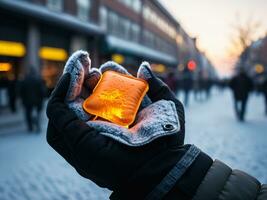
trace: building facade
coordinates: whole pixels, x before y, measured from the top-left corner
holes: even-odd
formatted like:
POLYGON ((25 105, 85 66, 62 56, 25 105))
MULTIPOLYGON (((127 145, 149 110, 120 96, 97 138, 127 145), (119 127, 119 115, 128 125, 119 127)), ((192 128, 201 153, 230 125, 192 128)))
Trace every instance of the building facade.
POLYGON ((0 87, 4 87, 6 81, 17 80, 25 74, 29 68, 34 68, 39 71, 48 88, 52 89, 56 83, 62 71, 65 61, 72 52, 79 49, 83 49, 89 51, 93 67, 97 67, 102 63, 108 60, 113 60, 124 66, 132 73, 136 73, 138 67, 143 60, 149 61, 152 65, 154 71, 164 74, 170 71, 179 72, 177 66, 185 65, 189 60, 193 58, 198 50, 195 48, 193 39, 189 37, 179 24, 173 17, 157 0, 153 1, 149 0, 12 0, 0 0, 0 14, 1 20, 0 43, 0 87))

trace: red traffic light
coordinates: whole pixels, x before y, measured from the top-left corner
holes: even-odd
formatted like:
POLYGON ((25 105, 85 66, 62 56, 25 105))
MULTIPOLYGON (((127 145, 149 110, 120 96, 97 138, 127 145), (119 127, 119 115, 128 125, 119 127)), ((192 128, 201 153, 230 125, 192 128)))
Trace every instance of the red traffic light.
POLYGON ((195 61, 194 60, 190 60, 187 65, 187 66, 190 71, 194 71, 196 69, 196 65, 197 66, 195 61))

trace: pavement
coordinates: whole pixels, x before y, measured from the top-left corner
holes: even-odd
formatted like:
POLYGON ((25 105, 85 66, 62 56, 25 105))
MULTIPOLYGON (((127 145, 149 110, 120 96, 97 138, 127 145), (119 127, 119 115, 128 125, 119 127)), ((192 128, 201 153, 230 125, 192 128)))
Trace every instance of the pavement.
MULTIPOLYGON (((0 127, 0 200, 46 200, 50 199, 61 200, 79 200, 88 199, 92 200, 97 199, 104 200, 109 198, 110 191, 100 188, 90 181, 83 178, 63 159, 46 143, 45 132, 47 124, 47 120, 44 113, 42 119, 42 133, 27 133, 25 125, 15 125, 9 129, 0 127)), ((264 115, 263 99, 259 96, 252 96, 249 101, 248 105, 247 122, 241 123, 236 120, 234 115, 231 96, 228 90, 220 94, 215 90, 210 100, 203 102, 192 102, 186 110, 186 143, 193 143, 215 159, 216 158, 224 162, 234 168, 240 169, 256 177, 262 182, 267 183, 267 119, 264 115)), ((6 116, 0 115, 0 125, 6 116)))
POLYGON ((0 135, 3 134, 15 133, 20 131, 22 129, 26 128, 25 124, 24 123, 24 114, 21 108, 22 107, 18 105, 18 107, 17 112, 13 113, 7 108, 5 107, 0 107, 0 135))

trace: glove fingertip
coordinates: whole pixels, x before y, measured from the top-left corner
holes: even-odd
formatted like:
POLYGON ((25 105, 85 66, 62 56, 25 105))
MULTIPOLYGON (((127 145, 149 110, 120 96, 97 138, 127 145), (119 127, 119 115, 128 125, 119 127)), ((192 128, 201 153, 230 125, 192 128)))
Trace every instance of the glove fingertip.
POLYGON ((142 79, 147 80, 153 77, 153 72, 151 70, 150 64, 148 62, 144 61, 140 66, 137 73, 137 77, 142 79))
POLYGON ((105 63, 100 66, 100 72, 103 73, 106 71, 110 71, 109 70, 117 72, 124 74, 130 75, 129 73, 124 67, 113 61, 109 61, 105 63))

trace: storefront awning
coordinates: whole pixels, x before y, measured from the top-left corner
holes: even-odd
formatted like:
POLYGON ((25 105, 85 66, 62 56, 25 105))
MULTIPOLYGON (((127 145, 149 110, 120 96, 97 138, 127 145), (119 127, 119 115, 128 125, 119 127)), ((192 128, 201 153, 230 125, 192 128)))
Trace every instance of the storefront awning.
POLYGON ((84 22, 81 21, 74 16, 69 15, 62 12, 54 12, 44 7, 36 5, 23 1, 0 0, 0 8, 7 11, 14 12, 21 14, 25 16, 32 17, 41 21, 59 25, 69 29, 74 30, 81 33, 94 35, 97 34, 102 34, 105 32, 100 27, 92 23, 84 22))
POLYGON ((139 44, 133 42, 127 41, 117 38, 113 36, 107 36, 106 38, 106 42, 108 46, 108 50, 113 51, 118 53, 135 55, 136 56, 146 59, 159 62, 161 63, 173 65, 177 65, 178 64, 178 60, 176 58, 165 53, 160 52, 149 48, 139 44))
POLYGON ((68 55, 65 49, 60 48, 48 47, 44 46, 39 49, 39 54, 40 58, 47 60, 58 61, 66 61, 68 56, 68 55))
POLYGON ((26 49, 23 43, 11 41, 4 41, 0 40, 0 55, 3 56, 21 57, 23 57, 26 53, 26 49))

